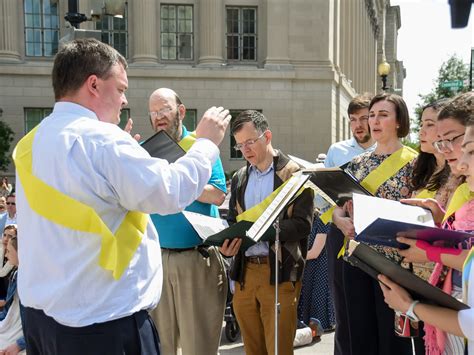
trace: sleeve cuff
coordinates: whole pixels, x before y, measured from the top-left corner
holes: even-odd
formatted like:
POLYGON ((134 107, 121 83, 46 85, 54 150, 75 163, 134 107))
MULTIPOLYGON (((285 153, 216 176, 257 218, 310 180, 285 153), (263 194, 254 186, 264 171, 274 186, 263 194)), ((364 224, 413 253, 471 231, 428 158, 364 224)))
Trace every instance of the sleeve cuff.
POLYGON ((461 329, 465 337, 469 339, 474 339, 474 308, 463 310, 462 310, 458 312, 458 321, 461 329))

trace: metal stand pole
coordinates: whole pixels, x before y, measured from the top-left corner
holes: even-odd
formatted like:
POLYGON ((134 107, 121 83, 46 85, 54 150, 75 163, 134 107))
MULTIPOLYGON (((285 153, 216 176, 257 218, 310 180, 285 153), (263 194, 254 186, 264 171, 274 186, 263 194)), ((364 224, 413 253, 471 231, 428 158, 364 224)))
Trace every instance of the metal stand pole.
POLYGON ((279 235, 280 231, 279 224, 279 218, 278 216, 274 223, 274 227, 276 232, 275 241, 275 316, 275 337, 274 335, 275 342, 274 346, 275 350, 275 355, 279 355, 278 346, 278 337, 279 321, 280 307, 278 291, 279 275, 279 262, 278 258, 280 247, 280 242, 279 235))

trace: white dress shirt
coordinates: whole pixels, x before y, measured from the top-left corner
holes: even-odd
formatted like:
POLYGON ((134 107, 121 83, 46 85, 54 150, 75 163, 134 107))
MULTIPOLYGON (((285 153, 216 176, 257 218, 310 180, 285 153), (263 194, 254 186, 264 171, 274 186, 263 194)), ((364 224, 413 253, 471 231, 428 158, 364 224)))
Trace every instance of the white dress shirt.
MULTIPOLYGON (((55 104, 52 114, 43 120, 36 134, 33 144, 33 174, 61 192, 93 208, 114 234, 127 212, 135 210, 150 213, 168 214, 178 212, 197 199, 210 177, 212 167, 219 154, 218 148, 208 139, 198 139, 188 153, 173 164, 169 164, 164 160, 152 158, 129 134, 112 124, 100 122, 92 111, 73 103, 60 102, 55 104)), ((42 310, 61 324, 78 327, 125 317, 140 310, 153 308, 159 300, 162 284, 161 255, 157 232, 150 220, 147 226, 146 233, 127 269, 119 280, 114 280, 111 272, 100 267, 98 261, 101 245, 101 236, 72 230, 55 224, 32 211, 27 202, 21 181, 17 178, 17 207, 20 263, 18 281, 19 296, 24 306, 42 310)))

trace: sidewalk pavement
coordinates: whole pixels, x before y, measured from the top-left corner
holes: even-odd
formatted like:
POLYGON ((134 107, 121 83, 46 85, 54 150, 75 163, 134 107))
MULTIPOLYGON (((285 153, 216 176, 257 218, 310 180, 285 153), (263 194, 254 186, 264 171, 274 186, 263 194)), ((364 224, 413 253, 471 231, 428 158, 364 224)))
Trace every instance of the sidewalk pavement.
MULTIPOLYGON (((334 332, 324 334, 321 338, 321 341, 307 345, 307 346, 296 348, 294 353, 298 355, 308 354, 329 355, 333 354, 334 338, 334 332)), ((241 355, 245 354, 242 342, 240 336, 237 341, 233 343, 228 342, 225 336, 223 327, 221 342, 221 345, 219 349, 219 354, 222 355, 237 355, 237 354, 241 355)))

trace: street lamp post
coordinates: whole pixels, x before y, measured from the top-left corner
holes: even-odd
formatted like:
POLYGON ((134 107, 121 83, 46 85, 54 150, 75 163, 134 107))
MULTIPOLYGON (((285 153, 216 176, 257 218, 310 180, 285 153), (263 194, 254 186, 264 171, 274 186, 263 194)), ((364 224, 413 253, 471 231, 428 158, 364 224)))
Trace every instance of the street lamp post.
POLYGON ((385 58, 384 57, 382 61, 378 66, 378 73, 382 80, 382 90, 385 91, 389 88, 386 86, 387 82, 387 76, 389 75, 390 71, 390 64, 388 63, 387 62, 385 58))

